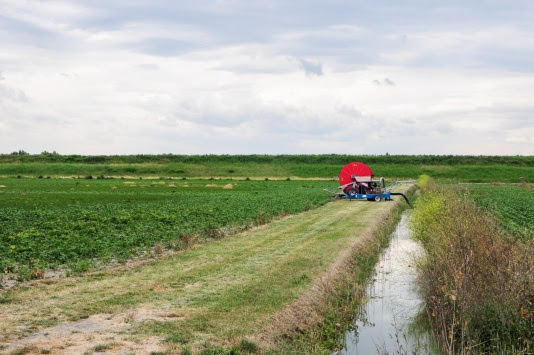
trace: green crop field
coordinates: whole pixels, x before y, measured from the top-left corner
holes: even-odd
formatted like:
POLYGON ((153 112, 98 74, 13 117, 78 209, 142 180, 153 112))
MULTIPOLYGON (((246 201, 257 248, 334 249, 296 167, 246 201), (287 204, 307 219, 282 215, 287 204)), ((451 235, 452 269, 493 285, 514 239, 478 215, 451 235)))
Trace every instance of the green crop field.
POLYGON ((216 238, 256 224, 264 223, 276 216, 296 213, 326 203, 331 197, 321 189, 336 187, 336 183, 328 181, 244 181, 200 180, 156 181, 111 179, 98 180, 76 179, 0 179, 0 202, 0 269, 20 272, 25 269, 51 267, 66 264, 76 270, 83 270, 95 265, 95 261, 125 260, 155 245, 169 248, 180 249, 196 239, 216 238))
POLYGON ((532 186, 511 185, 499 184, 482 184, 480 185, 470 185, 469 189, 472 196, 478 204, 497 216, 505 228, 517 235, 524 240, 529 240, 534 238, 534 190, 532 186))
POLYGON ((263 155, 221 156, 214 155, 194 156, 169 155, 97 156, 63 155, 44 152, 38 155, 18 154, 8 154, 0 155, 0 176, 15 177, 79 176, 84 177, 112 176, 117 177, 126 176, 190 178, 202 177, 263 178, 268 177, 285 178, 289 177, 302 178, 320 178, 331 179, 337 176, 342 166, 352 161, 360 161, 369 164, 376 176, 383 176, 389 179, 416 179, 419 175, 426 174, 439 181, 492 182, 519 182, 521 178, 527 182, 534 182, 534 156, 408 156, 386 155, 379 156, 319 155, 287 155, 267 156, 263 155))

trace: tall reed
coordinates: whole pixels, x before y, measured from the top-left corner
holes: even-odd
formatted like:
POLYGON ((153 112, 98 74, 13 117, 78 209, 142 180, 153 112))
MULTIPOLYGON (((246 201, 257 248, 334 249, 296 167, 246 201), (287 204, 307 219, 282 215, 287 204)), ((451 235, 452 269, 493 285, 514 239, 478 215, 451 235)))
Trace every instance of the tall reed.
POLYGON ((519 242, 505 236, 495 219, 480 210, 469 197, 455 189, 438 187, 426 177, 422 182, 424 188, 413 213, 412 226, 415 237, 421 241, 427 253, 427 257, 418 264, 419 276, 430 324, 442 351, 449 354, 500 353, 529 353, 533 350, 532 335, 534 331, 533 322, 534 280, 533 241, 519 242))

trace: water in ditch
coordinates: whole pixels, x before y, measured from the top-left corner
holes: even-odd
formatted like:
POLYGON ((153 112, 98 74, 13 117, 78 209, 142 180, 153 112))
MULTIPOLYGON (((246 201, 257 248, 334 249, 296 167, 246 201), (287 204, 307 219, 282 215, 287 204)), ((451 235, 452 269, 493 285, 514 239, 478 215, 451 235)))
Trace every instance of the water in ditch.
POLYGON ((389 246, 380 257, 375 267, 374 276, 369 283, 366 290, 368 300, 359 312, 353 328, 345 334, 345 348, 336 354, 353 354, 357 355, 378 354, 432 354, 428 333, 414 325, 416 317, 421 311, 423 306, 417 290, 415 262, 416 257, 422 253, 420 245, 411 238, 411 232, 408 226, 408 210, 403 215, 393 235, 389 246))

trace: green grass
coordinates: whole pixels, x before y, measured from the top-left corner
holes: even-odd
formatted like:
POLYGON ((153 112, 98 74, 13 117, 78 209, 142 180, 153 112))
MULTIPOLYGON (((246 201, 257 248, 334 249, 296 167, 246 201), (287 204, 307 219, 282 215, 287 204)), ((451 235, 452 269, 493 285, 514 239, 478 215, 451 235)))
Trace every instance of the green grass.
POLYGON ((532 240, 534 237, 534 190, 532 186, 511 185, 500 184, 472 185, 468 187, 471 195, 480 206, 488 210, 495 215, 497 215, 503 226, 509 231, 525 240, 532 240))
POLYGON ((281 155, 275 156, 257 155, 239 156, 217 155, 195 156, 170 155, 104 156, 64 156, 56 154, 32 155, 16 155, 0 155, 0 176, 23 177, 71 176, 92 177, 104 176, 185 177, 232 177, 239 178, 250 177, 257 178, 274 177, 285 180, 289 177, 306 178, 332 178, 337 176, 341 167, 351 161, 361 161, 371 166, 376 176, 384 176, 390 179, 413 179, 422 174, 428 174, 441 181, 490 182, 496 181, 509 182, 518 182, 521 176, 528 182, 534 182, 534 157, 530 156, 398 156, 391 155, 375 156, 324 155, 281 155))
POLYGON ((156 335, 169 344, 201 345, 205 340, 218 340, 218 344, 235 344, 240 342, 243 348, 253 350, 254 345, 242 340, 256 332, 269 322, 269 317, 300 297, 320 275, 324 273, 342 252, 352 245, 373 222, 376 214, 393 207, 393 202, 337 201, 309 211, 276 221, 238 236, 214 241, 136 268, 104 271, 97 274, 57 282, 39 287, 11 291, 5 302, 0 304, 0 312, 7 316, 0 318, 0 332, 10 338, 25 328, 40 329, 35 324, 45 324, 52 316, 62 322, 84 319, 96 314, 110 314, 122 319, 120 314, 158 310, 170 319, 148 319, 132 322, 131 318, 116 327, 117 332, 128 332, 137 339, 156 335))
POLYGON ((334 182, 298 181, 240 181, 231 189, 222 189, 225 185, 236 181, 182 181, 108 180, 36 179, 1 179, 0 184, 7 187, 0 189, 0 253, 3 257, 0 261, 0 269, 19 271, 68 264, 75 270, 83 271, 95 265, 95 261, 124 260, 152 247, 180 249, 188 247, 191 242, 218 238, 257 224, 262 224, 277 216, 296 213, 329 202, 329 195, 321 190, 325 187, 336 188, 334 182), (205 187, 207 183, 217 185, 216 188, 205 187))
MULTIPOLYGON (((55 163, 0 163, 0 176, 44 177, 71 176, 84 178, 90 176, 95 179, 100 176, 169 177, 177 178, 194 177, 220 177, 241 179, 247 177, 263 180, 265 177, 282 179, 293 178, 313 178, 332 179, 336 178, 344 164, 327 164, 285 163, 281 164, 263 163, 226 163, 222 162, 211 164, 187 164, 183 163, 151 164, 144 163, 134 164, 87 164, 55 163)), ((527 182, 534 182, 534 169, 530 166, 474 165, 432 165, 368 163, 376 176, 385 176, 388 180, 399 179, 414 179, 423 174, 433 176, 437 181, 485 182, 520 182, 521 177, 527 182)))

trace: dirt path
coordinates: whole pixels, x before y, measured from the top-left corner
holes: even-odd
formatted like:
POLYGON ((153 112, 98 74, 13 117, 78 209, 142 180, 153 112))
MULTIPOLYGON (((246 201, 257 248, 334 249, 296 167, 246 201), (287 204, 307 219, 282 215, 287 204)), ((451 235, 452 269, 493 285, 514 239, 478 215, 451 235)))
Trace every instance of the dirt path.
POLYGON ((132 269, 111 270, 82 277, 44 283, 34 287, 0 293, 0 352, 8 354, 21 349, 27 353, 51 353, 56 354, 89 353, 103 351, 107 353, 146 353, 164 351, 178 352, 182 349, 199 349, 206 343, 221 345, 235 344, 258 331, 273 316, 293 303, 329 271, 335 260, 350 247, 375 224, 376 216, 394 207, 392 202, 338 201, 317 209, 289 217, 227 239, 214 242, 132 269))

